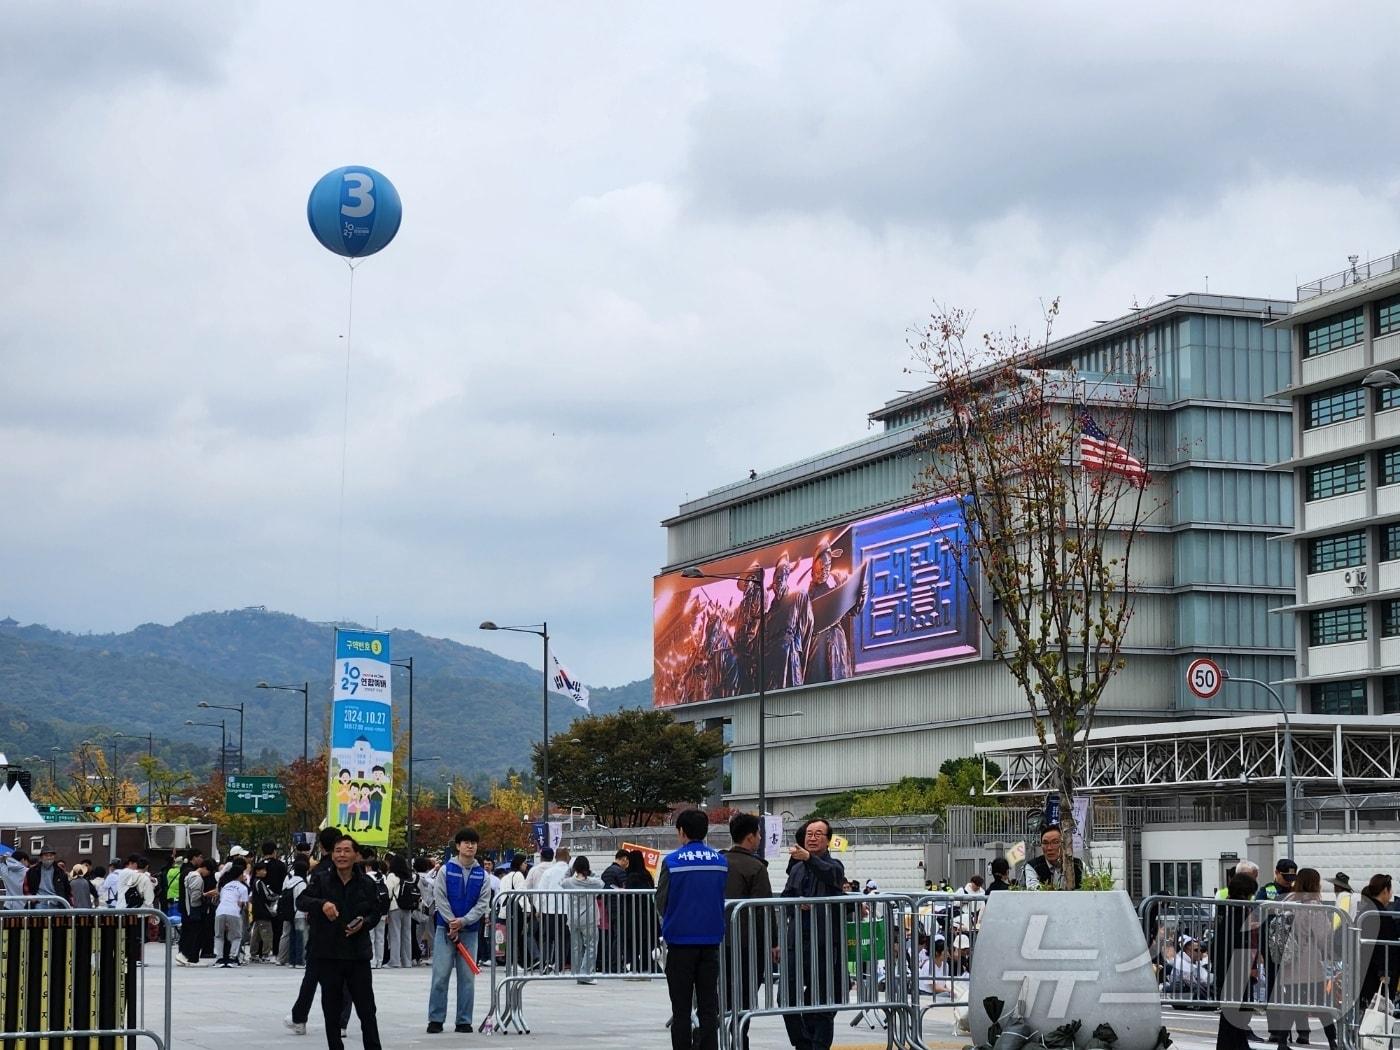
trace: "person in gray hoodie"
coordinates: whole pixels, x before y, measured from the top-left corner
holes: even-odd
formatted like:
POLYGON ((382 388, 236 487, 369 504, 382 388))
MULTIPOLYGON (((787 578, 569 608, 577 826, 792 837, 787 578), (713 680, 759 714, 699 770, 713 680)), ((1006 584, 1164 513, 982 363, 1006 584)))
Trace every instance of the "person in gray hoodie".
MULTIPOLYGON (((29 855, 23 850, 13 850, 0 857, 0 883, 3 883, 5 898, 18 898, 24 896, 24 880, 28 870, 29 855)), ((8 899, 3 902, 4 907, 11 910, 22 909, 26 906, 23 901, 16 899, 8 899)))
POLYGON ((587 857, 581 856, 574 860, 570 873, 562 882, 561 889, 570 893, 567 899, 567 914, 571 938, 571 969, 579 984, 596 984, 593 977, 598 939, 598 892, 604 889, 604 882, 593 874, 587 857))

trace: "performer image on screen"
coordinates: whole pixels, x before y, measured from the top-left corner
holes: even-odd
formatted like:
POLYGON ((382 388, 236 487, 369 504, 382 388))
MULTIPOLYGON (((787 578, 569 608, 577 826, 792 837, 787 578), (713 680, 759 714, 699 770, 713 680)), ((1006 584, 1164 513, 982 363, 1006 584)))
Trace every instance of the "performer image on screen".
POLYGON ((763 583, 763 572, 758 562, 754 561, 744 572, 746 578, 741 585, 744 589, 742 600, 734 615, 733 646, 737 658, 739 675, 737 695, 757 693, 759 656, 762 640, 760 636, 761 612, 765 598, 763 583))
MULTIPOLYGON (((847 679, 853 675, 851 634, 853 617, 864 605, 868 594, 863 576, 853 606, 840 612, 838 617, 828 626, 816 625, 816 634, 812 641, 805 671, 805 682, 809 684, 847 679)), ((848 574, 833 568, 833 559, 841 556, 843 552, 824 540, 818 547, 813 560, 811 585, 808 591, 808 598, 814 605, 821 596, 838 590, 848 579, 848 574)))
POLYGON ((773 600, 767 612, 766 668, 769 690, 804 685, 804 671, 813 628, 813 617, 808 594, 789 588, 789 579, 795 566, 785 553, 773 570, 773 600))

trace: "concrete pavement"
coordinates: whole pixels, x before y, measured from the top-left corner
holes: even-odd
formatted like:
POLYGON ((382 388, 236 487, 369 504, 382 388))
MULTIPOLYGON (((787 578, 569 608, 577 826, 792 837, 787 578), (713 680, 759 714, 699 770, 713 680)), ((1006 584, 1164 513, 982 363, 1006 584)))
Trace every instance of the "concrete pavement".
MULTIPOLYGON (((509 1042, 542 1050, 569 1050, 670 1047, 665 1023, 670 1013, 664 980, 636 981, 601 980, 594 986, 581 986, 571 981, 531 984, 523 994, 530 1035, 462 1034, 425 1034, 429 969, 375 969, 374 980, 381 1038, 385 1048, 448 1048, 509 1042)), ((172 1046, 180 1050, 220 1050, 250 1046, 302 1050, 326 1046, 319 1001, 313 1010, 306 1037, 295 1035, 282 1024, 299 987, 302 970, 261 964, 229 969, 176 967, 172 975, 174 1009, 172 1046)), ((1179 1050, 1209 1050, 1214 1046, 1216 1018, 1213 1014, 1167 1011, 1163 1014, 1179 1050)), ((164 969, 155 946, 148 946, 150 964, 144 971, 148 992, 147 1024, 159 1030, 164 994, 164 969)), ((886 1047, 884 1030, 850 1026, 851 1013, 837 1017, 837 1045, 847 1050, 886 1047)), ((926 1037, 933 1050, 960 1050, 971 1040, 955 1033, 940 1009, 926 1021, 926 1037)), ((785 1050, 788 1045, 780 1018, 759 1018, 750 1029, 753 1050, 785 1050)), ((474 1021, 479 1024, 490 1005, 489 970, 477 978, 474 1021)), ((361 1045, 357 1020, 352 1018, 346 1045, 353 1049, 361 1045)))

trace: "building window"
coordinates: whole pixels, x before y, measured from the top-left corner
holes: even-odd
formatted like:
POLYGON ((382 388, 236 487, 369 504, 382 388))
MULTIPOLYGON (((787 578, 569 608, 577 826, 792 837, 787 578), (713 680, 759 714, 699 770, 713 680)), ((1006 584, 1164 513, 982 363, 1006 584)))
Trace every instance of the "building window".
POLYGON ((1365 392, 1363 387, 1357 386, 1324 391, 1306 398, 1306 416, 1305 429, 1315 428, 1345 420, 1359 418, 1364 414, 1365 404, 1365 392))
POLYGON ((43 848, 44 840, 42 836, 31 837, 30 841, 29 852, 31 856, 38 857, 43 848))
POLYGON ((1366 560, 1366 535, 1363 530, 1323 537, 1310 541, 1308 546, 1309 562, 1308 573, 1314 573, 1363 565, 1366 560))
POLYGON ((1382 607, 1382 615, 1381 632, 1383 637, 1394 637, 1400 634, 1400 600, 1392 600, 1385 603, 1382 607))
POLYGON ((1400 676, 1386 676, 1382 681, 1382 714, 1400 714, 1400 676))
POLYGON ((1303 357, 1307 358, 1345 347, 1362 341, 1364 328, 1364 308, 1358 308, 1325 318, 1306 326, 1303 357))
POLYGON ((1400 407, 1400 386, 1380 388, 1377 392, 1377 411, 1400 407))
POLYGON ((1367 715, 1366 684, 1364 679, 1353 680, 1337 681, 1316 684, 1311 687, 1311 710, 1313 714, 1367 715))
POLYGON ((93 839, 91 835, 87 835, 78 837, 77 851, 81 855, 86 855, 92 853, 93 843, 93 839))
POLYGON ((1310 645, 1316 646, 1364 640, 1366 636, 1364 604, 1315 611, 1310 614, 1310 645))
POLYGON ((1149 863, 1149 895, 1192 897, 1202 897, 1202 861, 1154 861, 1149 863))
POLYGON ((1379 453, 1379 463, 1380 485, 1387 485, 1400 482, 1400 448, 1386 449, 1379 453))
POLYGON ((1307 470, 1307 500, 1312 501, 1343 494, 1361 491, 1366 483, 1365 456, 1358 456, 1316 466, 1307 470))
POLYGON ((1400 524, 1393 524, 1382 527, 1381 537, 1382 543, 1380 560, 1385 561, 1400 559, 1400 524))
POLYGON ((1384 335, 1400 329, 1400 295, 1378 302, 1378 316, 1377 335, 1384 335))

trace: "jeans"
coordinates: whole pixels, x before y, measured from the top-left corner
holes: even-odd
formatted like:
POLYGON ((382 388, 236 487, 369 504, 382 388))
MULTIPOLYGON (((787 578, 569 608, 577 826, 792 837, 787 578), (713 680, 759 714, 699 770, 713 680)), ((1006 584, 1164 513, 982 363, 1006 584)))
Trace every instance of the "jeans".
POLYGON ((236 915, 215 915, 215 934, 216 942, 222 942, 222 953, 220 957, 221 961, 230 961, 238 958, 242 940, 243 925, 241 917, 236 915))
MULTIPOLYGON (((434 933, 431 985, 429 1003, 429 1022, 446 1022, 448 982, 454 971, 456 975, 456 1024, 471 1023, 474 1004, 474 978, 465 961, 458 952, 454 944, 448 941, 446 927, 436 926, 434 933)), ((470 942, 475 934, 475 927, 462 927, 462 937, 470 942)))
POLYGON ((370 929, 371 951, 371 966, 377 968, 383 964, 385 948, 385 932, 386 924, 382 921, 377 923, 370 929))
POLYGON ((598 930, 596 926, 576 926, 571 926, 571 969, 575 977, 581 979, 591 977, 595 970, 598 930))
POLYGON ((671 1050, 717 1050, 719 1019, 719 945, 669 945, 665 969, 668 990, 672 1008, 671 1035, 671 1050), (691 1009, 694 1001, 699 1021, 699 1032, 692 1043, 691 1009))
POLYGON ((316 960, 320 983, 323 1013, 329 1050, 344 1050, 344 1044, 340 1036, 341 1021, 347 990, 360 1022, 362 1039, 365 1050, 383 1050, 377 1027, 376 1008, 369 960, 347 960, 322 958, 316 960))
POLYGON ((409 967, 412 963, 411 949, 412 945, 412 914, 399 907, 390 911, 387 918, 387 937, 389 956, 389 965, 393 967, 409 967))

